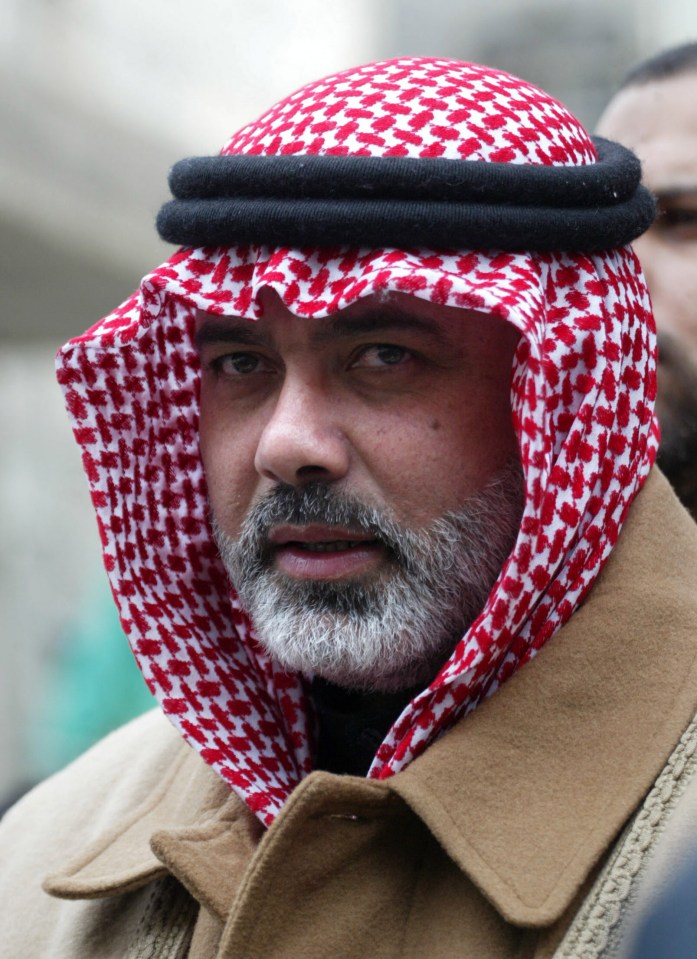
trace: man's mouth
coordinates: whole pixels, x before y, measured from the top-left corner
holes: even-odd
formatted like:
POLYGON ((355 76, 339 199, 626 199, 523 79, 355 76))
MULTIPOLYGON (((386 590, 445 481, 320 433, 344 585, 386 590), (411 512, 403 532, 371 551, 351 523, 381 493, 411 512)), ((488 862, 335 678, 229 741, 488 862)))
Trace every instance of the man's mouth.
POLYGON ((336 551, 341 552, 361 547, 365 545, 367 541, 352 541, 337 540, 326 542, 314 542, 292 541, 285 545, 296 547, 303 550, 314 552, 329 552, 336 551))
POLYGON ((312 525, 306 527, 284 526, 272 528, 268 540, 276 569, 291 578, 301 580, 336 580, 360 576, 370 572, 378 566, 385 557, 385 548, 381 541, 368 533, 312 525))

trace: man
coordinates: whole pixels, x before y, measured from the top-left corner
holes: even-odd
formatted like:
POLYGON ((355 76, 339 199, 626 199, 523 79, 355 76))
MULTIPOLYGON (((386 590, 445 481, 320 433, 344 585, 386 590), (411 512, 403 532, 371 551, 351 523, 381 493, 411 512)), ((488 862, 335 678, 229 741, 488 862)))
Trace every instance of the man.
POLYGON ((642 63, 630 73, 599 121, 599 134, 621 141, 635 151, 642 161, 645 181, 656 196, 660 213, 656 222, 635 245, 648 280, 659 332, 658 413, 662 436, 658 461, 685 505, 697 519, 697 81, 697 42, 666 51, 642 63))
POLYGON ((160 233, 183 246, 128 302, 61 352, 58 370, 92 490, 114 595, 138 662, 170 725, 156 712, 120 731, 24 800, 4 821, 2 901, 9 912, 4 955, 252 957, 486 957, 579 955, 589 930, 614 936, 619 911, 607 908, 606 879, 587 893, 629 820, 658 776, 661 798, 690 780, 685 762, 661 772, 686 728, 689 749, 697 700, 697 604, 684 571, 697 560, 697 534, 653 464, 656 446, 652 320, 643 279, 627 242, 650 223, 654 210, 633 157, 615 144, 593 142, 565 108, 531 85, 493 69, 444 60, 408 59, 368 65, 307 85, 235 135, 217 158, 194 158, 173 168, 174 200, 159 214, 160 233))

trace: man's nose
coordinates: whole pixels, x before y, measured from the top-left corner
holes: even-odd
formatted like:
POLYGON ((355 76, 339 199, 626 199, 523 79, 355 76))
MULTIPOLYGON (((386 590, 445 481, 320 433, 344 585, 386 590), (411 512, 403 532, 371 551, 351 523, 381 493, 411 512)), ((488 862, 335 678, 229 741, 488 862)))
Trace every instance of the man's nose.
POLYGON ((348 441, 338 422, 335 405, 324 389, 298 379, 286 378, 258 443, 255 459, 255 467, 258 473, 268 479, 290 485, 300 485, 311 481, 332 482, 343 478, 348 471, 350 458, 348 441))

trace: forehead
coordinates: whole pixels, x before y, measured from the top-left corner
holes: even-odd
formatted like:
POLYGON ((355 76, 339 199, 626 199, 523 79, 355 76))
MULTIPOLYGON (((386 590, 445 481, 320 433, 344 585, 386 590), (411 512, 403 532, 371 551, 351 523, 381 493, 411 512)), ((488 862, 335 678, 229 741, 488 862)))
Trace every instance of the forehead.
POLYGON ((621 142, 635 151, 642 162, 645 180, 652 189, 659 190, 693 186, 697 180, 697 70, 669 78, 629 87, 618 94, 609 105, 598 125, 598 133, 621 142))

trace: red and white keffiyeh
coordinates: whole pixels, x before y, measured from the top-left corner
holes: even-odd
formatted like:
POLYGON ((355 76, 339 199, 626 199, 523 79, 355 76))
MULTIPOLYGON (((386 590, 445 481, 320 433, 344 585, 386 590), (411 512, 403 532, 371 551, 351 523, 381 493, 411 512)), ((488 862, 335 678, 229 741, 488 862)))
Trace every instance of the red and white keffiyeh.
MULTIPOLYGON (((368 776, 385 778, 401 770, 445 728, 497 688, 566 622, 590 589, 616 541, 631 502, 653 463, 657 445, 653 323, 643 278, 630 248, 590 255, 376 249, 293 249, 250 246, 183 249, 146 277, 133 297, 58 354, 58 374, 83 457, 103 542, 105 562, 124 627, 147 682, 164 711, 186 739, 268 825, 300 779, 312 769, 311 726, 302 678, 280 672, 253 640, 250 624, 230 587, 212 539, 198 438, 198 359, 192 341, 194 310, 256 318, 259 291, 270 286, 297 315, 323 317, 379 290, 401 291, 436 303, 501 316, 522 332, 513 370, 511 402, 525 476, 526 504, 518 539, 482 611, 433 683, 409 704, 380 747, 368 776)), ((401 59, 357 68, 305 86, 232 137, 222 153, 288 154, 312 153, 455 158, 516 163, 583 165, 595 160, 592 140, 565 107, 529 84, 490 68, 440 59, 401 59)))

